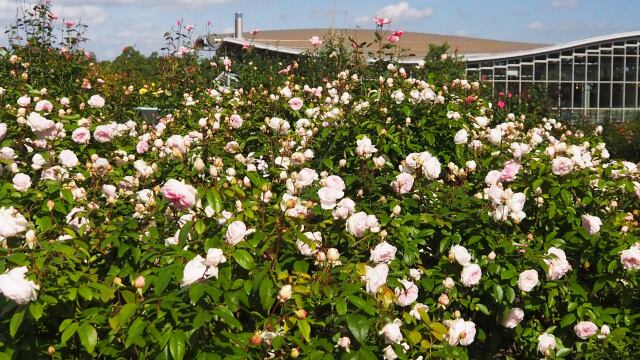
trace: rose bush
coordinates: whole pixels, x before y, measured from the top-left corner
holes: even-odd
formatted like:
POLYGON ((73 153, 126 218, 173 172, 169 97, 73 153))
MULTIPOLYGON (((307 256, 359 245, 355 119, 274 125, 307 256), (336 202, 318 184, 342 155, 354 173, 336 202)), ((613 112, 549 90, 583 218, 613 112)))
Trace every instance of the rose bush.
POLYGON ((12 69, 0 100, 2 183, 0 191, 0 358, 273 358, 505 358, 567 357, 574 358, 637 358, 640 246, 638 220, 640 173, 635 164, 612 159, 597 134, 570 130, 554 119, 529 119, 509 113, 499 118, 491 102, 481 96, 479 84, 458 79, 444 83, 427 83, 428 70, 390 65, 371 81, 348 69, 321 83, 308 83, 294 74, 260 88, 194 87, 171 112, 152 125, 120 109, 130 90, 106 81, 97 89, 81 85, 91 74, 78 75, 75 89, 67 85, 44 91, 46 78, 32 83, 25 74, 43 63, 25 67, 9 53, 0 59, 3 67, 12 69))

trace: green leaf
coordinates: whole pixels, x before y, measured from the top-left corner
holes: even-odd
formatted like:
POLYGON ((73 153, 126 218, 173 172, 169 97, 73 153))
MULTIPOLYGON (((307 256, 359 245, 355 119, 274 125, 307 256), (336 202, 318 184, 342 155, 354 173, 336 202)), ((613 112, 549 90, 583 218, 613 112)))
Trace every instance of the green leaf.
POLYGON ((570 349, 572 348, 561 348, 563 349, 559 349, 556 353, 556 357, 563 357, 570 354, 572 350, 570 349))
POLYGON ((222 199, 220 193, 215 189, 210 189, 207 193, 207 198, 209 205, 213 208, 216 213, 220 213, 223 209, 222 204, 222 199))
POLYGON ((146 326, 144 319, 139 316, 131 325, 127 334, 127 339, 125 343, 125 348, 129 347, 138 340, 138 339, 143 333, 146 326))
POLYGON ((259 290, 259 294, 262 306, 264 310, 269 310, 273 304, 275 300, 274 299, 275 292, 273 288, 273 284, 269 278, 265 278, 261 284, 259 290))
POLYGON ((335 307, 338 314, 341 315, 345 315, 347 312, 347 304, 345 299, 340 297, 341 298, 336 299, 335 307))
POLYGON ((310 337, 311 329, 310 325, 306 319, 300 319, 302 320, 298 320, 297 324, 300 331, 302 335, 307 342, 311 341, 310 337))
POLYGON ((174 333, 170 339, 169 346, 170 352, 174 360, 182 360, 186 352, 186 347, 184 339, 181 333, 174 333))
POLYGON ((180 243, 183 243, 187 241, 187 238, 193 226, 193 222, 189 221, 181 228, 179 232, 178 239, 180 243))
POLYGON ((376 313, 376 309, 370 304, 365 300, 361 298, 354 295, 348 295, 347 298, 350 302, 360 309, 364 311, 370 315, 375 315, 376 313))
POLYGON ((237 249, 234 253, 234 258, 237 263, 243 268, 247 270, 250 270, 254 268, 255 264, 254 265, 254 260, 251 254, 250 254, 245 250, 241 249, 237 249))
POLYGON ((117 316, 117 319, 120 326, 126 324, 129 319, 135 314, 137 306, 135 303, 130 303, 123 305, 117 316))
POLYGON ((68 339, 72 337, 75 333, 79 326, 79 323, 75 322, 71 323, 68 327, 66 327, 61 336, 61 341, 62 343, 66 343, 68 339))
POLYGON ((25 313, 25 309, 23 308, 19 308, 13 315, 10 322, 10 330, 9 332, 11 337, 15 337, 20 326, 23 320, 25 313))
POLYGON ((329 170, 333 171, 334 166, 332 160, 333 159, 326 157, 328 158, 324 158, 322 162, 329 170))
POLYGON ((496 302, 500 302, 502 300, 504 293, 503 289, 497 284, 496 283, 493 287, 493 296, 496 301, 496 302))
POLYGON ((97 337, 97 332, 95 328, 91 324, 87 323, 83 323, 79 328, 77 332, 81 343, 89 353, 93 353, 93 351, 97 343, 98 338, 97 337))
POLYGON ((438 322, 432 322, 429 326, 432 331, 432 335, 438 339, 438 340, 442 340, 444 339, 444 335, 448 333, 447 329, 442 323, 438 322))
POLYGON ((233 314, 227 307, 223 306, 220 306, 214 310, 213 313, 223 319, 230 327, 242 330, 242 324, 235 318, 233 314))
POLYGON ((568 313, 561 319, 560 326, 562 328, 564 328, 570 325, 575 323, 577 319, 576 315, 573 313, 568 313))
POLYGON ((347 318, 347 325, 350 331, 353 335, 356 340, 362 344, 365 343, 366 338, 369 331, 369 324, 366 317, 362 315, 348 315, 347 318))
POLYGON ((206 230, 206 226, 202 220, 198 220, 195 224, 195 230, 198 235, 202 235, 205 231, 206 230))
POLYGON ((160 295, 166 288, 170 282, 172 277, 173 273, 170 269, 164 268, 164 269, 160 271, 160 272, 156 278, 155 283, 155 287, 154 291, 155 295, 160 295))
POLYGON ((511 288, 510 286, 506 288, 505 293, 506 299, 507 299, 509 303, 513 303, 513 302, 515 298, 515 292, 512 287, 511 288))
POLYGON ((490 313, 488 309, 484 304, 479 303, 475 305, 476 309, 476 310, 480 311, 485 314, 488 315, 490 315, 490 313))
POLYGON ((35 320, 37 320, 41 318, 43 314, 43 305, 38 302, 31 302, 29 305, 29 310, 32 316, 35 320))

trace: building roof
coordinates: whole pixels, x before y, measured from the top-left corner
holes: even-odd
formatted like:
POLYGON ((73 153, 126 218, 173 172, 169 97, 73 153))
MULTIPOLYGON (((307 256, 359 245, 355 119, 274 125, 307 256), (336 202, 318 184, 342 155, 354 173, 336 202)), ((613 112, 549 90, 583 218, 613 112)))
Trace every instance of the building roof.
MULTIPOLYGON (((290 30, 268 30, 260 32, 253 37, 248 33, 243 33, 243 39, 234 38, 232 34, 223 34, 216 36, 211 35, 208 39, 209 44, 213 44, 220 41, 240 45, 249 43, 257 48, 292 54, 300 54, 314 49, 309 40, 312 36, 318 36, 322 38, 326 38, 332 35, 343 36, 345 40, 349 37, 358 42, 371 41, 375 40, 375 29, 292 29, 290 30)), ((456 52, 460 55, 498 53, 531 50, 545 46, 545 44, 538 44, 495 40, 458 36, 409 32, 405 32, 398 44, 402 48, 408 49, 408 53, 413 54, 412 58, 424 58, 428 51, 430 44, 437 45, 448 43, 452 53, 456 52)))
POLYGON ((594 37, 586 39, 570 42, 547 46, 528 49, 524 49, 499 53, 469 54, 465 57, 467 61, 486 61, 499 60, 539 55, 548 53, 555 52, 588 46, 602 43, 620 41, 633 38, 640 38, 640 31, 634 31, 632 32, 626 32, 594 37))

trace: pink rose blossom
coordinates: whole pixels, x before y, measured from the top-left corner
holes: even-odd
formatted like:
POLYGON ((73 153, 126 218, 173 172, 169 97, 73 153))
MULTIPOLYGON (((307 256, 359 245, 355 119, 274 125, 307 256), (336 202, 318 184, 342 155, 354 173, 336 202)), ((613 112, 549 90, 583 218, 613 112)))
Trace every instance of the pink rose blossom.
POLYGON ((391 23, 391 21, 390 19, 378 16, 375 16, 373 19, 374 23, 378 26, 383 26, 391 23))
POLYGON ((169 179, 161 189, 163 195, 176 209, 181 210, 189 209, 195 205, 197 192, 195 188, 182 182, 174 179, 169 179))
POLYGON ((478 284, 480 280, 482 273, 480 266, 476 264, 471 264, 464 267, 461 273, 461 281, 465 286, 470 287, 478 284))
POLYGON ((384 241, 384 242, 377 244, 373 250, 371 250, 370 260, 374 263, 388 263, 394 259, 396 254, 397 248, 384 241))
POLYGON ((303 105, 303 100, 297 97, 293 97, 295 98, 291 98, 288 103, 292 110, 297 111, 301 109, 303 105))
POLYGON ((583 339, 587 339, 592 336, 596 334, 598 330, 598 328, 593 322, 589 321, 581 321, 574 326, 574 331, 579 338, 583 339))
POLYGON ((524 318, 524 311, 521 309, 516 307, 509 310, 509 311, 503 320, 502 325, 507 328, 515 328, 524 318))
POLYGON ((500 180, 504 182, 509 182, 514 181, 519 171, 520 171, 521 165, 517 162, 513 160, 511 160, 506 162, 503 169, 501 173, 500 180))
POLYGON ((391 182, 391 187, 393 191, 399 194, 404 194, 409 192, 412 188, 414 183, 414 179, 412 175, 404 172, 396 176, 396 180, 391 182))
POLYGON ((410 305, 417 300, 419 291, 418 286, 414 283, 410 281, 406 280, 400 280, 401 285, 402 283, 403 288, 395 288, 396 302, 399 305, 405 307, 410 305))
POLYGON ((72 139, 75 143, 82 144, 88 144, 91 138, 91 134, 90 132, 87 128, 83 127, 77 127, 72 133, 72 139))
POLYGON ((620 253, 620 260, 624 269, 627 270, 635 270, 640 269, 640 243, 638 243, 625 250, 620 253))

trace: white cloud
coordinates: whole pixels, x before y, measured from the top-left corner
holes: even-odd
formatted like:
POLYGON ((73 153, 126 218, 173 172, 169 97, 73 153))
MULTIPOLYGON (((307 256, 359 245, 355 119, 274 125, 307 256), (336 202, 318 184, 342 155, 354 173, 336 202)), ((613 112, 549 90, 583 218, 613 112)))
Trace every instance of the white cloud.
POLYGON ((552 6, 558 8, 570 8, 572 9, 577 8, 578 4, 578 0, 553 0, 552 2, 552 6))
POLYGON ((527 29, 532 30, 539 30, 543 29, 543 23, 536 21, 537 22, 532 22, 527 25, 527 29))
MULTIPOLYGON (((420 9, 411 7, 409 3, 403 1, 403 2, 388 5, 380 9, 376 13, 375 15, 391 19, 392 21, 413 20, 423 19, 432 15, 434 11, 429 7, 420 9)), ((360 16, 354 19, 354 22, 358 24, 364 24, 372 20, 372 16, 360 16)))
POLYGON ((399 2, 401 3, 388 5, 377 11, 376 15, 383 17, 389 18, 392 20, 412 20, 419 19, 431 16, 433 14, 433 10, 430 8, 419 9, 410 7, 410 5, 406 2, 399 2))
POLYGON ((460 37, 466 36, 468 35, 466 31, 462 30, 458 30, 456 33, 457 36, 462 36, 460 37))
POLYGON ((57 14, 60 19, 79 20, 86 24, 100 24, 105 22, 108 18, 108 13, 101 7, 93 5, 80 5, 76 6, 74 5, 68 6, 62 5, 60 6, 54 6, 53 11, 57 14))

